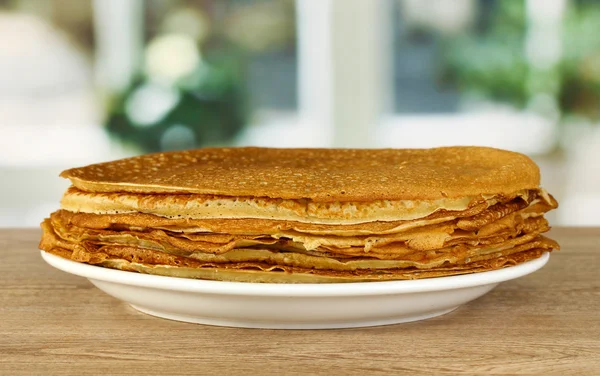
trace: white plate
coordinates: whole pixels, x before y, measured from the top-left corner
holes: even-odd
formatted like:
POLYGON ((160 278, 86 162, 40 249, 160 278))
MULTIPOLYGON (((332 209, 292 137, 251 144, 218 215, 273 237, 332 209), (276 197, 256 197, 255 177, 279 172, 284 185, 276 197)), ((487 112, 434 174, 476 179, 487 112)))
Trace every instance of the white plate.
POLYGON ((42 251, 43 259, 54 267, 69 273, 88 278, 94 285, 110 295, 130 304, 133 308, 151 315, 174 320, 212 325, 255 328, 290 329, 316 329, 362 327, 393 324, 421 320, 445 314, 487 293, 501 282, 527 275, 543 267, 549 259, 548 252, 539 258, 519 265, 498 270, 464 275, 417 280, 356 283, 311 284, 261 284, 199 280, 149 275, 110 269, 71 261, 42 251))

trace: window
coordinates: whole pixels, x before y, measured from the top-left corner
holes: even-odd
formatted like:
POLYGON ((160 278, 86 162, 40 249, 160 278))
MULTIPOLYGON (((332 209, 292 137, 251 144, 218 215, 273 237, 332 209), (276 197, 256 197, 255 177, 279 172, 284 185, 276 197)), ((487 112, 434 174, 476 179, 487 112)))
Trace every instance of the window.
POLYGON ((600 119, 600 35, 596 30, 600 17, 600 3, 588 0, 517 0, 295 0, 0 0, 0 128, 5 136, 0 139, 0 173, 3 183, 0 193, 0 226, 36 225, 45 214, 55 208, 67 183, 55 177, 64 168, 148 152, 215 145, 251 145, 289 147, 425 147, 455 144, 481 144, 511 149, 531 154, 543 168, 544 184, 562 203, 554 223, 593 224, 599 220, 591 215, 600 209, 600 172, 593 161, 600 157, 600 132, 596 126, 600 119))

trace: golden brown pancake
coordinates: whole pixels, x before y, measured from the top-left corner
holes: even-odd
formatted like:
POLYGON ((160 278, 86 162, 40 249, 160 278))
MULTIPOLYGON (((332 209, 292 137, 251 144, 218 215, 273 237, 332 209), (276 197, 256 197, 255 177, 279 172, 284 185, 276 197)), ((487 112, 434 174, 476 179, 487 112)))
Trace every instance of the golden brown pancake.
POLYGON ((42 223, 43 235, 40 247, 48 252, 80 262, 123 270, 178 277, 253 282, 303 283, 344 282, 428 278, 485 271, 515 265, 557 248, 556 242, 541 235, 550 228, 543 214, 557 207, 557 201, 539 186, 539 169, 525 155, 496 149, 472 147, 395 150, 229 148, 155 154, 68 170, 60 175, 70 179, 73 185, 64 194, 60 209, 42 223))
POLYGON ((509 195, 519 191, 538 188, 540 181, 539 167, 529 158, 519 153, 484 147, 449 147, 428 149, 291 149, 251 148, 208 148, 189 151, 153 154, 67 170, 60 176, 70 179, 75 187, 88 192, 179 193, 188 193, 235 197, 259 197, 289 199, 308 199, 314 202, 342 202, 386 200, 435 200, 482 195, 509 195))
MULTIPOLYGON (((488 210, 494 210, 495 206, 489 207, 485 204, 480 204, 460 212, 450 212, 443 210, 439 210, 426 217, 408 221, 376 221, 350 225, 324 224, 318 224, 279 220, 272 220, 252 218, 229 219, 207 218, 209 219, 170 218, 142 213, 114 214, 93 214, 63 210, 56 213, 67 221, 81 227, 100 228, 111 228, 120 229, 124 226, 157 228, 181 232, 204 232, 238 234, 273 234, 292 230, 298 232, 319 235, 333 235, 348 236, 368 234, 390 234, 409 230, 418 227, 447 222, 457 218, 474 216, 488 210)), ((557 207, 557 202, 549 195, 549 202, 534 196, 525 210, 525 214, 529 216, 538 216, 557 207)))
POLYGON ((356 275, 360 281, 390 279, 414 279, 424 275, 429 276, 436 272, 437 276, 459 274, 457 271, 466 271, 471 263, 480 268, 492 265, 506 265, 505 261, 520 259, 526 260, 531 259, 523 255, 532 255, 531 251, 535 250, 538 256, 544 251, 557 247, 556 243, 550 239, 535 234, 515 239, 490 247, 474 248, 460 247, 460 252, 453 250, 440 250, 436 258, 430 258, 418 253, 410 254, 402 260, 377 260, 365 258, 339 260, 331 257, 318 257, 296 253, 288 255, 268 249, 257 249, 231 251, 232 255, 206 257, 206 253, 194 257, 184 257, 150 249, 118 245, 100 245, 89 243, 76 244, 67 242, 57 237, 45 227, 42 247, 49 249, 51 253, 78 261, 98 265, 109 265, 116 262, 122 265, 138 264, 151 268, 186 268, 232 270, 242 274, 248 271, 278 271, 271 277, 270 282, 293 281, 293 277, 285 274, 296 271, 321 277, 328 276, 342 277, 347 282, 356 275))

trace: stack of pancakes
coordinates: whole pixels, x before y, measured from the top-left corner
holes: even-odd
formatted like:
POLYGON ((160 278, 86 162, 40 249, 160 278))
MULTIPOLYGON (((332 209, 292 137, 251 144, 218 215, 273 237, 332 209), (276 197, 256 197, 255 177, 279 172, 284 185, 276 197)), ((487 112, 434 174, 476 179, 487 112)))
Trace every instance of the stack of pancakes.
POLYGON ((67 170, 60 175, 72 181, 61 202, 61 208, 42 223, 43 235, 40 246, 43 250, 75 261, 130 271, 178 277, 249 282, 305 283, 370 281, 416 279, 486 271, 514 265, 539 257, 545 252, 559 248, 557 243, 541 234, 550 228, 543 214, 557 206, 557 201, 540 187, 539 169, 527 156, 512 152, 482 147, 453 147, 449 148, 396 150, 221 148, 154 154, 67 170))

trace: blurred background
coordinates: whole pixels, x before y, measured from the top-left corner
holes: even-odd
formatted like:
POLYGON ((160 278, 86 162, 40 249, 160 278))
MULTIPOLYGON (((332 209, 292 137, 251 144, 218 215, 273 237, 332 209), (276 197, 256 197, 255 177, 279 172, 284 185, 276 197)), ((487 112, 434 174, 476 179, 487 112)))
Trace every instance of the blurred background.
POLYGON ((240 145, 291 147, 429 147, 445 145, 488 145, 528 153, 542 167, 543 185, 557 197, 562 207, 550 216, 555 225, 600 225, 600 197, 600 1, 586 0, 195 0, 0 0, 0 227, 37 226, 44 216, 56 209, 67 182, 57 176, 63 169, 145 153, 207 146, 240 145))

